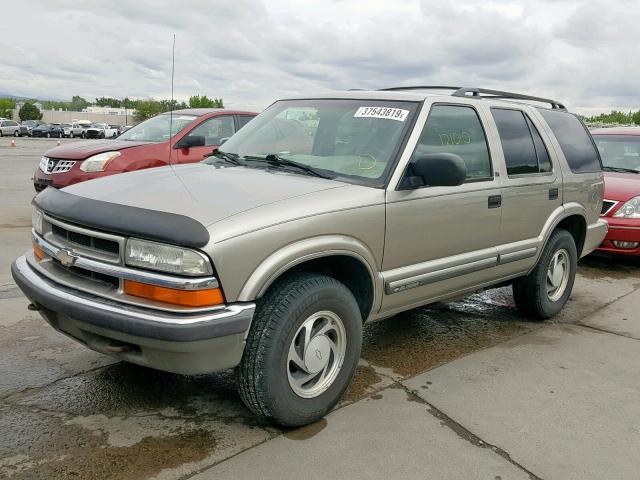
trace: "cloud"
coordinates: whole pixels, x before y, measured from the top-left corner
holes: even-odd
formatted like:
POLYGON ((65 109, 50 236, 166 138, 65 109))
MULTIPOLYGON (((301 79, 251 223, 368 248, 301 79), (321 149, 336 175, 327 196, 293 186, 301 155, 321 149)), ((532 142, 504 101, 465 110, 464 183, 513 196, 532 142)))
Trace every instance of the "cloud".
POLYGON ((167 0, 139 0, 135 2, 37 0, 12 4, 13 21, 5 24, 0 46, 0 90, 24 96, 67 98, 77 94, 89 98, 98 96, 169 97, 171 86, 171 38, 176 35, 175 96, 181 100, 198 93, 223 98, 229 104, 263 108, 277 98, 334 89, 367 88, 415 84, 454 84, 511 90, 558 98, 575 110, 591 112, 613 108, 639 109, 640 103, 635 80, 640 72, 640 62, 635 62, 637 26, 633 23, 640 15, 640 3, 630 0, 620 0, 614 5, 600 0, 502 0, 442 2, 431 0, 350 0, 307 2, 292 0, 241 0, 229 1, 184 0, 178 4, 167 0))

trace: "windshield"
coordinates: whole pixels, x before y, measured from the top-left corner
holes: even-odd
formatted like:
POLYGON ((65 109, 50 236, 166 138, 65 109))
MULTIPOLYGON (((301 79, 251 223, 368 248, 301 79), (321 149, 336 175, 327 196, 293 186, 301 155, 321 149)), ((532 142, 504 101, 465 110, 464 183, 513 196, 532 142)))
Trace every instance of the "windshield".
POLYGON ((640 136, 626 135, 593 135, 594 139, 601 156, 603 167, 605 169, 628 169, 640 172, 640 136))
POLYGON ((319 170, 341 180, 368 185, 382 186, 392 163, 396 152, 418 106, 417 102, 408 102, 344 99, 318 99, 279 101, 249 123, 220 148, 221 152, 248 159, 273 155, 319 170))
MULTIPOLYGON (((117 138, 120 140, 160 142, 169 140, 170 134, 170 122, 171 115, 167 114, 162 114, 151 118, 129 129, 117 138)), ((181 131, 195 120, 198 117, 190 115, 178 115, 174 114, 171 127, 171 136, 173 136, 181 131)))

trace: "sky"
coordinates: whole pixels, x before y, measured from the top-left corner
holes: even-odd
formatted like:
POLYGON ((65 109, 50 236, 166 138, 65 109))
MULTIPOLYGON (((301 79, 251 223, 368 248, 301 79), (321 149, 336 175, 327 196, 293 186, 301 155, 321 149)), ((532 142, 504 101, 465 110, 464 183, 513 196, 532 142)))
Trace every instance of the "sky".
POLYGON ((639 0, 558 0, 459 0, 452 2, 433 0, 180 0, 93 1, 33 0, 7 3, 3 9, 3 32, 0 38, 0 93, 48 99, 69 99, 76 94, 91 100, 96 97, 169 98, 171 93, 171 50, 175 33, 175 98, 182 100, 197 94, 223 98, 227 107, 261 110, 280 97, 354 88, 370 89, 410 85, 460 85, 513 91, 559 99, 575 112, 590 115, 614 109, 640 110, 639 0))

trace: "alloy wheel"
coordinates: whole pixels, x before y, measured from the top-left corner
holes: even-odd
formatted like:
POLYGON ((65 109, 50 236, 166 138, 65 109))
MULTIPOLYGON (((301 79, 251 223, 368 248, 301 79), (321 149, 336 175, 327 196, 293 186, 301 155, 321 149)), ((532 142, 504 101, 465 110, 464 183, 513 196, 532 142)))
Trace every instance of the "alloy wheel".
POLYGON ((332 311, 320 311, 307 318, 298 329, 291 342, 287 359, 287 372, 289 384, 293 391, 299 396, 305 398, 313 398, 318 396, 329 388, 337 376, 344 361, 347 341, 345 327, 340 317, 332 311))

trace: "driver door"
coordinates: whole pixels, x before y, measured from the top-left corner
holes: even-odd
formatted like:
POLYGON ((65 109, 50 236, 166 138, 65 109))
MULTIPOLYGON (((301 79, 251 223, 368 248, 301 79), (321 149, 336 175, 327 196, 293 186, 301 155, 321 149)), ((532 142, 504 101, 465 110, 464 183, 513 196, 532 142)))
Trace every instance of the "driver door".
POLYGON ((180 148, 176 149, 177 153, 178 163, 190 163, 202 161, 204 156, 212 152, 213 148, 220 145, 223 139, 231 137, 235 132, 235 127, 233 115, 222 115, 208 119, 196 126, 182 138, 193 136, 200 136, 204 137, 204 146, 200 146, 187 148, 180 148))
POLYGON ((478 110, 470 105, 452 104, 433 104, 411 159, 413 160, 427 154, 446 153, 456 154, 464 160, 467 171, 465 183, 458 186, 439 186, 403 187, 402 179, 396 188, 389 187, 387 194, 387 219, 383 266, 385 293, 381 312, 390 314, 433 301, 482 283, 493 277, 497 260, 497 245, 500 239, 501 217, 501 181, 492 164, 490 150, 478 110))

